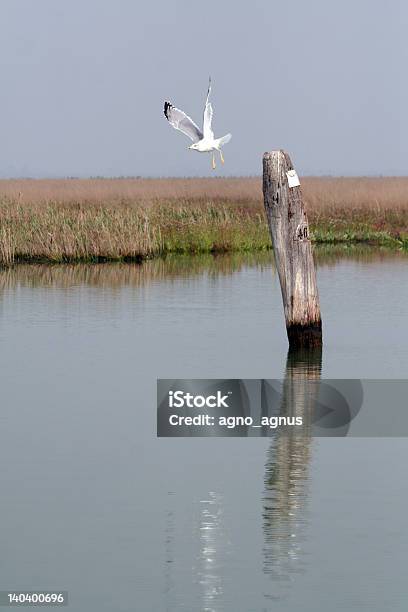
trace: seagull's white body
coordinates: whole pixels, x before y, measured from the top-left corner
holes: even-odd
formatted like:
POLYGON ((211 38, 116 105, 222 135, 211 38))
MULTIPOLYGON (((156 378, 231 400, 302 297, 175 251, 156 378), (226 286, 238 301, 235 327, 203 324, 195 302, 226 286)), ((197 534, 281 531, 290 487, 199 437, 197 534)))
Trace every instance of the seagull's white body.
POLYGON ((220 151, 220 139, 206 139, 204 138, 199 141, 188 148, 202 153, 216 151, 214 150, 220 151))
POLYGON ((182 111, 176 108, 169 102, 165 100, 164 109, 165 117, 174 128, 179 130, 188 136, 193 142, 189 149, 204 153, 212 152, 212 166, 215 170, 215 160, 214 151, 218 151, 220 155, 220 159, 224 164, 224 159, 220 148, 231 139, 231 133, 219 138, 214 138, 214 134, 211 127, 213 114, 212 104, 209 100, 211 89, 211 79, 210 79, 204 111, 202 132, 198 127, 193 120, 182 111))
POLYGON ((219 147, 216 146, 215 139, 205 139, 203 138, 194 145, 192 145, 188 148, 195 150, 199 152, 210 152, 215 150, 219 147))

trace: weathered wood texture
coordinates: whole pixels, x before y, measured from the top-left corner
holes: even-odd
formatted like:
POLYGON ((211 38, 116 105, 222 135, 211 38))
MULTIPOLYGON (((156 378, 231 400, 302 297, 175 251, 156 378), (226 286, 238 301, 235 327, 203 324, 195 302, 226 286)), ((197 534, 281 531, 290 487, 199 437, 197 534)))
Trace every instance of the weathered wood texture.
POLYGON ((289 187, 287 173, 294 168, 289 155, 283 151, 272 151, 263 155, 263 183, 264 203, 268 221, 281 288, 289 345, 294 348, 322 346, 322 329, 320 309, 315 269, 309 235, 309 226, 304 208, 300 186, 289 187))

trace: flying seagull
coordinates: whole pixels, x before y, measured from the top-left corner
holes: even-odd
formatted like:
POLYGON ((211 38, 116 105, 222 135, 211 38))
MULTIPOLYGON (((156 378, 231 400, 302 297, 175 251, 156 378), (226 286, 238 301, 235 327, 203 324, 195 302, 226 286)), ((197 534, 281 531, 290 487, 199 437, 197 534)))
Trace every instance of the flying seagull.
POLYGON ((211 89, 211 77, 209 83, 203 118, 203 129, 201 131, 194 121, 181 110, 173 106, 169 101, 165 101, 164 106, 164 114, 168 121, 175 129, 179 130, 189 137, 194 142, 188 148, 203 153, 212 152, 212 167, 214 170, 216 166, 215 159, 215 151, 219 151, 221 162, 224 163, 221 147, 230 141, 232 134, 228 134, 220 138, 215 139, 211 126, 213 114, 212 104, 209 100, 211 89))

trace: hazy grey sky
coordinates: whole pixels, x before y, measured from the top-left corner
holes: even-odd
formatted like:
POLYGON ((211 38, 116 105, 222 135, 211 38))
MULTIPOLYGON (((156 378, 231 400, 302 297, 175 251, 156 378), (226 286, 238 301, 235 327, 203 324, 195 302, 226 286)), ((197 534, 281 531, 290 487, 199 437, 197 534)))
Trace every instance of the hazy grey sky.
POLYGON ((201 123, 208 76, 213 78, 214 127, 217 137, 232 131, 233 139, 225 148, 226 165, 216 171, 223 175, 243 175, 260 173, 262 152, 277 148, 287 148, 301 174, 408 174, 408 108, 407 59, 408 4, 402 0, 303 0, 199 1, 189 0, 2 0, 0 7, 2 30, 0 41, 1 90, 0 109, 0 176, 43 176, 134 175, 165 176, 212 175, 209 156, 186 150, 190 141, 167 124, 161 108, 166 97, 201 123))

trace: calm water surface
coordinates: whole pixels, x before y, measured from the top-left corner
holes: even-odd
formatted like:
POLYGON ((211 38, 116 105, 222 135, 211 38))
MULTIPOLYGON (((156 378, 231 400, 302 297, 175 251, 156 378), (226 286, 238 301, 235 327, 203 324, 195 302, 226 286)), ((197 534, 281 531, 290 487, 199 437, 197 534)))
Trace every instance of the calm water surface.
MULTIPOLYGON (((177 258, 134 266, 22 266, 0 272, 0 355, 1 389, 0 432, 0 589, 68 589, 72 612, 116 611, 171 612, 358 611, 405 611, 407 604, 406 572, 408 552, 406 520, 408 442, 403 439, 258 439, 156 439, 155 378, 266 377, 298 376, 304 371, 304 363, 288 359, 278 281, 269 254, 254 256, 177 258)), ((364 251, 317 252, 325 341, 321 369, 324 377, 407 377, 408 349, 408 259, 401 254, 364 251)))

